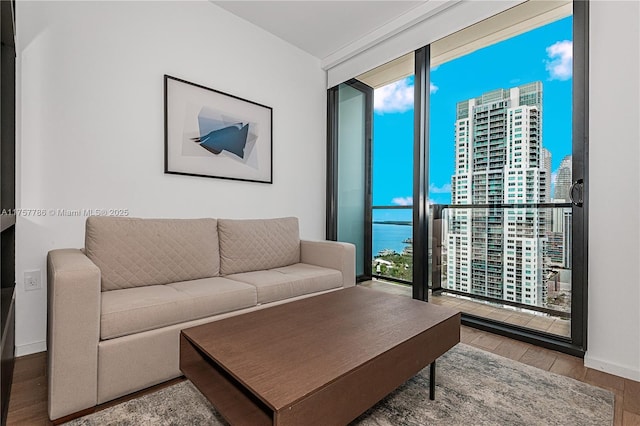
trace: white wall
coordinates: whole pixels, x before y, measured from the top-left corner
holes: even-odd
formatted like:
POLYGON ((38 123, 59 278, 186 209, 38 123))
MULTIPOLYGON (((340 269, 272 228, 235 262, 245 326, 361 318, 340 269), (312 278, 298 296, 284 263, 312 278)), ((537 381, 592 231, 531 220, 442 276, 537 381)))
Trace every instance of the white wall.
MULTIPOLYGON (((292 216, 300 217, 302 238, 324 238, 325 196, 325 155, 326 75, 317 59, 208 2, 21 2, 17 3, 18 56, 17 207, 36 209, 129 208, 133 217, 219 217, 236 218, 292 216), (169 74, 273 107, 273 185, 163 174, 163 74, 169 74)), ((17 317, 16 322, 17 356, 46 349, 46 253, 53 248, 83 247, 84 217, 18 217, 16 232, 17 317), (23 270, 42 270, 43 290, 24 292, 23 270)))
POLYGON ((640 381, 640 120, 640 71, 639 64, 640 42, 640 6, 639 2, 611 1, 592 1, 590 15, 590 149, 589 172, 590 176, 589 237, 589 271, 588 350, 584 361, 587 366, 640 381))

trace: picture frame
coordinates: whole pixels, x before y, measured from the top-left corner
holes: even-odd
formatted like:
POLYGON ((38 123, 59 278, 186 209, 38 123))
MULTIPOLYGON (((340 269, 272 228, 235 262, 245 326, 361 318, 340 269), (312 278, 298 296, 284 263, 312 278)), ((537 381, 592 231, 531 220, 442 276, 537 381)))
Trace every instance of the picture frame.
POLYGON ((273 148, 272 144, 273 112, 271 107, 168 75, 164 75, 164 118, 165 132, 164 173, 169 174, 195 176, 271 184, 273 180, 273 148))

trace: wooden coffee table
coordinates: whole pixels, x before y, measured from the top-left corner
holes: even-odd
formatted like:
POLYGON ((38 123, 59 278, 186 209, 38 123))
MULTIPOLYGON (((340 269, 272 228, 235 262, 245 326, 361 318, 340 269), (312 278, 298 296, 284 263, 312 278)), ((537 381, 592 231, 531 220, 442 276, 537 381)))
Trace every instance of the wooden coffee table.
POLYGON ((224 418, 232 425, 258 425, 347 424, 425 367, 431 363, 432 385, 435 381, 435 360, 460 341, 460 313, 451 309, 361 287, 353 287, 225 319, 182 331, 180 341, 180 368, 185 375, 212 403, 224 418))

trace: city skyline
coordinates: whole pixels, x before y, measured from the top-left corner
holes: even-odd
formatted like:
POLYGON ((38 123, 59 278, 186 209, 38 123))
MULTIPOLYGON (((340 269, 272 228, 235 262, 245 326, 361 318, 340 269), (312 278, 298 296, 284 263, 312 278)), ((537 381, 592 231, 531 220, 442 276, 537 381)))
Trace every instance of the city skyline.
MULTIPOLYGON (((430 165, 430 201, 442 204, 452 203, 450 177, 453 170, 455 156, 452 124, 455 120, 455 105, 459 102, 496 89, 516 86, 531 81, 541 81, 544 85, 544 125, 542 133, 552 157, 547 167, 554 176, 559 171, 561 159, 571 154, 571 54, 572 18, 568 17, 517 36, 432 68, 431 72, 430 165), (468 78, 470 69, 474 78, 468 78), (518 58, 511 61, 503 58, 518 58)), ((413 105, 413 75, 376 90, 374 96, 374 142, 373 189, 374 205, 412 205, 413 105), (397 167, 401 164, 407 167, 397 167)), ((401 211, 378 212, 379 220, 404 219, 408 215, 401 211)))
MULTIPOLYGON (((543 95, 543 82, 537 81, 510 88, 503 88, 484 93, 456 104, 455 139, 456 163, 451 178, 452 204, 531 204, 568 201, 568 193, 571 182, 571 154, 563 158, 558 169, 558 183, 552 198, 549 182, 553 155, 544 146, 542 137, 543 95)), ((548 292, 551 284, 554 296, 558 295, 560 272, 571 268, 571 211, 566 209, 507 208, 503 209, 448 209, 443 220, 444 229, 442 286, 456 291, 531 305, 546 306, 548 292)), ((373 252, 374 258, 387 256, 383 251, 398 256, 386 246, 380 246, 378 241, 391 241, 381 228, 374 232, 374 242, 379 248, 373 252)))

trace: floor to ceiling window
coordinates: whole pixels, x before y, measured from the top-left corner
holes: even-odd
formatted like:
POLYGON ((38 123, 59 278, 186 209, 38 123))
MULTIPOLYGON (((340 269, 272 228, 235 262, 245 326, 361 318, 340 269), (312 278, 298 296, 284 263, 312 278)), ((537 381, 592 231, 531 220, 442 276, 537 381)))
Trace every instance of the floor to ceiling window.
POLYGON ((372 170, 372 250, 370 259, 373 276, 384 278, 398 283, 411 284, 413 276, 413 229, 412 222, 413 194, 413 174, 414 68, 413 54, 408 54, 356 78, 373 88, 373 130, 371 166, 372 170))
POLYGON ((464 322, 577 354, 584 353, 586 338, 586 167, 586 54, 587 2, 535 2, 529 1, 435 42, 419 50, 357 77, 353 80, 371 89, 372 155, 368 177, 373 199, 364 228, 371 231, 370 271, 374 277, 413 286, 406 294, 459 308, 464 322))
MULTIPOLYGON (((569 338, 571 329, 571 285, 572 211, 570 201, 572 150, 572 75, 573 17, 570 3, 547 14, 547 18, 529 23, 521 22, 518 33, 452 59, 437 42, 432 45, 431 84, 437 89, 431 91, 430 130, 429 199, 436 206, 442 229, 439 286, 442 295, 471 297, 452 299, 464 313, 569 338)), ((476 38, 486 38, 485 33, 476 28, 476 38)))

